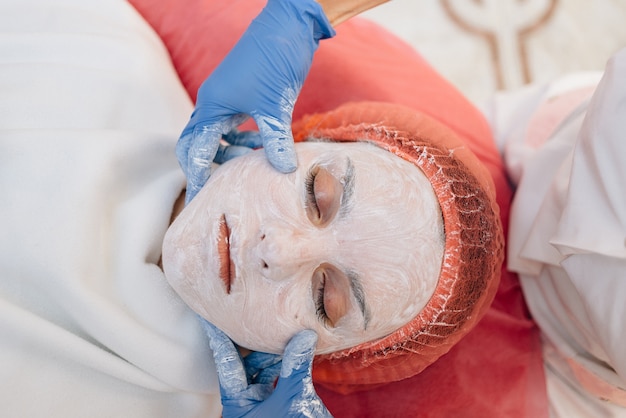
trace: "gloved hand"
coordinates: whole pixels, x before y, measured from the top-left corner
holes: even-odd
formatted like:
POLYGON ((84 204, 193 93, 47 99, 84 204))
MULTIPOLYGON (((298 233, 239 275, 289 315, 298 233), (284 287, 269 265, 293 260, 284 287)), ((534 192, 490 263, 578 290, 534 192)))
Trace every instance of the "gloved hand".
POLYGON ((294 336, 287 345, 281 363, 281 356, 255 352, 242 359, 230 338, 215 326, 203 320, 204 326, 210 341, 218 373, 223 410, 221 415, 225 418, 236 417, 314 417, 319 418, 332 417, 316 393, 312 382, 311 371, 314 352, 317 341, 317 334, 310 330, 304 330, 294 336), (278 382, 274 390, 274 383, 280 372, 278 382))
POLYGON ((188 186, 186 202, 190 201, 204 184, 210 175, 211 163, 215 158, 222 135, 226 134, 252 116, 257 124, 266 154, 271 164, 278 170, 286 173, 295 170, 297 164, 291 129, 293 108, 309 70, 320 39, 334 36, 334 32, 320 5, 314 0, 268 0, 266 7, 252 22, 242 37, 216 69, 203 83, 198 92, 196 106, 189 122, 183 131, 176 150, 178 159, 187 177, 188 186))

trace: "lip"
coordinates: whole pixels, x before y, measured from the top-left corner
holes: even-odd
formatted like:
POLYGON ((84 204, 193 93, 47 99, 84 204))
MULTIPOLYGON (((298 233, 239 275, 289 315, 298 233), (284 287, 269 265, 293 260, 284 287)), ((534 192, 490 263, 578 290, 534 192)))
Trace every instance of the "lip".
POLYGON ((230 255, 230 229, 227 223, 225 215, 223 213, 219 222, 219 234, 217 246, 219 258, 219 276, 225 286, 226 293, 230 294, 232 284, 235 274, 235 268, 230 255))

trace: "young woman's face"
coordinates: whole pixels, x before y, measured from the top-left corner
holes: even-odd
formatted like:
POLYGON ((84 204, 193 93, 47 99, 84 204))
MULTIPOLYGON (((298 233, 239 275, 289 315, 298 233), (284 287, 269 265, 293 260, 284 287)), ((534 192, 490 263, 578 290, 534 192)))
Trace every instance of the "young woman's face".
POLYGON ((444 244, 442 215, 430 183, 419 169, 398 157, 371 144, 305 143, 296 145, 299 167, 293 174, 282 174, 271 168, 262 150, 230 161, 216 170, 202 190, 177 218, 166 235, 163 251, 163 266, 169 282, 191 308, 224 331, 239 345, 257 351, 280 353, 290 338, 301 329, 314 329, 319 335, 317 353, 328 353, 386 336, 406 323, 420 311, 433 293, 440 270, 444 244))

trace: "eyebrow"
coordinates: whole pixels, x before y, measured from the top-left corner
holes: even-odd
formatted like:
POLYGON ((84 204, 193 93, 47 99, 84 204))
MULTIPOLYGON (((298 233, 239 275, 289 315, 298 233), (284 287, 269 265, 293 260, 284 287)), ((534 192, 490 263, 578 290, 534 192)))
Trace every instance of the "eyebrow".
POLYGON ((352 202, 354 194, 355 184, 355 169, 351 159, 348 156, 346 160, 347 163, 346 170, 342 180, 343 189, 342 194, 341 201, 341 205, 339 213, 339 217, 343 218, 348 215, 352 206, 352 202))
POLYGON ((364 330, 366 330, 370 319, 370 313, 365 301, 365 297, 362 285, 362 281, 359 274, 352 270, 347 270, 344 272, 349 279, 351 290, 356 300, 364 319, 364 330))

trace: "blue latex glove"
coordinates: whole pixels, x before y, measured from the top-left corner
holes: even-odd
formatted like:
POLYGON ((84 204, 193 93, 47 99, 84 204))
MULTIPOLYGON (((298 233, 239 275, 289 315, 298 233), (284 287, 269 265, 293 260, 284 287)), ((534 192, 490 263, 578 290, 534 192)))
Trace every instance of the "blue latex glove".
POLYGON ((294 336, 287 345, 281 361, 281 356, 255 352, 242 359, 238 351, 229 337, 209 322, 202 320, 209 339, 218 372, 223 409, 222 414, 223 418, 240 417, 314 417, 319 418, 332 417, 316 393, 312 381, 311 373, 314 351, 317 341, 317 334, 310 330, 304 330, 294 336), (274 383, 279 375, 278 383, 274 389, 274 383))
MULTIPOLYGON (((187 203, 191 200, 204 184, 210 175, 211 163, 215 158, 222 135, 226 134, 246 120, 249 115, 253 117, 260 131, 260 137, 270 163, 278 170, 286 173, 295 170, 297 164, 291 128, 293 108, 309 70, 320 39, 334 36, 334 32, 320 5, 315 0, 268 0, 267 5, 253 21, 241 38, 221 63, 203 83, 198 91, 196 107, 178 143, 176 151, 181 166, 187 177, 187 203)), ((243 151, 232 151, 233 155, 243 151)), ((258 140, 254 137, 251 144, 258 140)))

